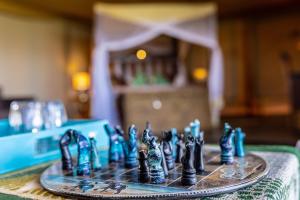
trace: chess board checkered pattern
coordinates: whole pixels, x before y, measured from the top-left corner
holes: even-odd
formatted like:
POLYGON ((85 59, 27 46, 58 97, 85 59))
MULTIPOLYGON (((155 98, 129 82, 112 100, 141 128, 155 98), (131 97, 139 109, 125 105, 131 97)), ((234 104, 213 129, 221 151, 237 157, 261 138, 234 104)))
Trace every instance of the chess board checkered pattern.
POLYGON ((121 198, 157 198, 180 197, 204 196, 232 191, 236 190, 254 183, 258 181, 266 175, 268 171, 268 165, 261 157, 250 154, 243 158, 235 158, 234 165, 220 165, 220 156, 218 151, 208 151, 205 155, 206 167, 205 165, 206 173, 202 175, 197 175, 197 183, 192 186, 184 186, 181 184, 182 164, 176 164, 175 168, 169 171, 169 175, 166 179, 166 183, 160 184, 140 183, 139 178, 139 172, 138 168, 126 169, 120 164, 111 164, 107 167, 99 171, 95 172, 89 177, 73 176, 62 171, 60 162, 56 163, 45 171, 41 177, 41 183, 46 189, 55 193, 75 197, 90 197, 121 198))

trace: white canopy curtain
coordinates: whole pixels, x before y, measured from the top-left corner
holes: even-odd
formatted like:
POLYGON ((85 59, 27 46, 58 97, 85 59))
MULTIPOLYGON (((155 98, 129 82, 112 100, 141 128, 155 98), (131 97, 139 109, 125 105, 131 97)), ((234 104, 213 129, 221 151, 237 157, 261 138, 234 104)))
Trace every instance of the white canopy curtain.
POLYGON ((211 57, 208 81, 209 100, 210 104, 212 126, 216 126, 219 122, 220 110, 222 106, 223 86, 223 62, 220 47, 218 43, 217 36, 216 7, 213 3, 198 4, 192 3, 187 4, 183 3, 177 4, 173 3, 161 4, 162 3, 154 4, 108 4, 100 3, 95 6, 95 45, 93 56, 93 65, 92 74, 93 82, 92 105, 92 117, 99 119, 107 119, 113 124, 119 124, 119 117, 116 106, 115 97, 111 82, 109 70, 109 52, 114 51, 120 51, 136 47, 157 37, 162 34, 194 44, 206 47, 211 50, 211 57))

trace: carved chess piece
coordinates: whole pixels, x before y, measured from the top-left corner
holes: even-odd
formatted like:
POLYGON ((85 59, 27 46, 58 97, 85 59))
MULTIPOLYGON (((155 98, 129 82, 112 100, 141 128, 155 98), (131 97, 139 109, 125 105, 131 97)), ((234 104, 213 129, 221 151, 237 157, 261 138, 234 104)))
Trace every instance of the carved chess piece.
POLYGON ((104 127, 107 134, 108 134, 110 143, 109 150, 109 162, 118 162, 120 160, 119 155, 120 144, 121 145, 119 142, 119 136, 113 128, 108 124, 107 123, 104 127))
POLYGON ((194 120, 194 121, 190 123, 190 131, 194 138, 198 138, 200 133, 200 121, 197 119, 194 120))
POLYGON ((123 146, 125 145, 121 145, 125 142, 124 135, 125 135, 123 130, 122 130, 121 126, 117 125, 116 127, 115 125, 115 131, 118 135, 118 154, 119 160, 123 161, 125 157, 124 153, 124 149, 123 146))
POLYGON ((181 181, 182 185, 192 185, 196 184, 196 171, 194 167, 194 150, 195 148, 194 137, 190 135, 191 136, 188 136, 186 143, 186 150, 185 154, 182 158, 181 163, 182 161, 182 174, 181 181))
POLYGON ((68 172, 72 172, 73 170, 73 166, 72 157, 68 147, 72 140, 73 136, 73 134, 74 130, 70 130, 72 129, 69 130, 68 129, 60 139, 59 143, 62 157, 62 169, 68 171, 68 172))
POLYGON ((155 137, 151 137, 148 143, 148 162, 149 166, 150 182, 154 184, 160 184, 165 182, 165 175, 163 169, 161 165, 162 161, 162 153, 160 149, 158 143, 157 145, 156 139, 155 137))
POLYGON ((130 168, 136 167, 138 165, 137 160, 137 141, 136 137, 137 133, 137 129, 136 129, 135 125, 131 125, 128 130, 129 138, 126 144, 127 144, 125 148, 126 149, 125 154, 125 167, 130 168))
POLYGON ((232 164, 234 160, 234 147, 233 143, 234 131, 228 123, 225 123, 224 128, 224 135, 220 138, 221 156, 221 164, 232 164))
POLYGON ((242 130, 241 128, 236 128, 235 131, 235 155, 239 157, 243 157, 245 156, 244 145, 245 134, 242 130))
POLYGON ((139 178, 140 182, 148 182, 149 180, 149 174, 148 159, 147 155, 145 151, 141 150, 139 153, 139 178))
POLYGON ((197 174, 201 174, 205 171, 204 164, 204 133, 202 132, 200 132, 199 135, 200 136, 195 139, 195 167, 197 174))
POLYGON ((176 145, 177 147, 177 153, 175 162, 177 163, 181 163, 181 158, 183 157, 185 146, 183 139, 184 139, 184 135, 183 134, 179 134, 181 135, 178 135, 178 140, 176 145))
POLYGON ((177 144, 178 140, 177 129, 175 128, 173 128, 169 131, 171 131, 172 137, 171 141, 172 147, 172 152, 173 160, 176 160, 177 154, 177 144))
POLYGON ((89 139, 90 139, 91 151, 90 159, 91 161, 91 166, 92 170, 96 171, 101 169, 102 166, 101 165, 98 152, 97 149, 96 141, 95 139, 95 135, 90 134, 89 139))
POLYGON ((170 131, 167 131, 163 132, 162 151, 163 149, 163 151, 166 163, 167 169, 170 170, 174 168, 175 166, 175 165, 172 153, 173 152, 172 141, 172 132, 170 131))
POLYGON ((81 134, 80 132, 76 131, 74 131, 74 137, 76 141, 78 150, 77 169, 77 175, 82 176, 89 176, 90 174, 90 148, 89 143, 86 137, 81 134))

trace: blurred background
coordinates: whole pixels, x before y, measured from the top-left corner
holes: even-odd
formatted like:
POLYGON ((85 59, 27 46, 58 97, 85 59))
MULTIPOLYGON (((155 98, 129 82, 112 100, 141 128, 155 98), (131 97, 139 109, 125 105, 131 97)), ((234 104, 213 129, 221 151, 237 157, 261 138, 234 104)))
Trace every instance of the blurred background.
MULTIPOLYGON (((254 0, 250 1, 230 0, 202 1, 153 1, 159 10, 159 4, 166 3, 191 3, 212 3, 217 9, 214 14, 217 24, 214 28, 223 57, 222 61, 223 69, 222 81, 223 97, 219 102, 221 110, 217 115, 217 122, 213 123, 211 104, 209 96, 209 82, 212 51, 209 48, 165 34, 160 35, 134 47, 109 52, 108 69, 108 76, 100 74, 106 72, 100 70, 99 78, 94 66, 98 57, 95 51, 102 42, 96 42, 100 31, 110 25, 112 33, 122 33, 121 27, 113 20, 108 24, 98 26, 102 19, 95 6, 99 2, 127 5, 139 4, 146 7, 149 2, 140 0, 116 0, 108 1, 86 0, 0 0, 0 118, 7 118, 11 102, 15 100, 61 100, 65 105, 69 118, 97 118, 98 108, 105 107, 115 101, 116 108, 113 112, 124 127, 134 122, 142 131, 146 120, 150 121, 157 132, 167 128, 175 127, 181 130, 196 117, 200 119, 202 128, 207 132, 206 137, 207 142, 217 142, 223 122, 229 122, 235 127, 242 127, 247 134, 247 143, 258 144, 288 144, 295 145, 300 135, 300 5, 298 0, 254 0), (101 92, 100 98, 96 98, 99 87, 106 86, 113 94, 113 98, 103 99, 108 94, 101 92)), ((100 111, 100 119, 110 114, 100 111)), ((194 21, 192 26, 203 26, 194 21)), ((174 10, 174 16, 181 15, 174 10)), ((126 36, 126 22, 123 28, 126 36)), ((113 5, 109 10, 114 13, 113 5)), ((157 9, 153 9, 154 16, 157 9)))

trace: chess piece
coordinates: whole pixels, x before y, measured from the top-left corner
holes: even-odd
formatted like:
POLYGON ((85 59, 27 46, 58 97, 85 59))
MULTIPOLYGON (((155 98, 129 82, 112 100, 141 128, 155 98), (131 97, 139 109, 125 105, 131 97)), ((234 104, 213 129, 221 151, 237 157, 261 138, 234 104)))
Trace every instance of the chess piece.
POLYGON ((149 168, 150 182, 153 184, 160 184, 165 182, 165 175, 163 169, 161 165, 162 161, 162 153, 160 149, 158 143, 157 145, 156 138, 152 136, 148 142, 148 160, 149 168))
POLYGON ((96 171, 101 169, 101 165, 98 152, 97 150, 96 139, 95 141, 95 136, 94 134, 90 134, 89 139, 90 139, 91 153, 90 158, 91 162, 91 166, 92 170, 96 171))
POLYGON ((233 150, 234 148, 233 143, 234 131, 228 123, 225 123, 224 128, 224 135, 220 138, 221 156, 221 164, 232 164, 234 159, 234 154, 233 150))
POLYGON ((68 171, 68 172, 72 172, 73 170, 73 166, 72 157, 68 147, 72 140, 73 136, 73 134, 74 130, 70 130, 72 129, 69 130, 68 129, 60 139, 59 144, 62 156, 62 169, 68 171))
POLYGON ((74 131, 74 137, 76 141, 77 145, 78 156, 77 163, 77 175, 82 176, 89 176, 90 174, 90 148, 89 143, 86 137, 81 134, 80 132, 76 131, 74 131))
POLYGON ((122 144, 119 143, 119 136, 113 128, 108 124, 107 123, 104 127, 107 134, 108 134, 110 143, 109 150, 109 162, 118 162, 120 160, 119 153, 122 144))
POLYGON ((131 125, 128 130, 129 138, 126 144, 127 144, 125 148, 126 149, 125 154, 125 167, 130 168, 136 167, 138 165, 137 160, 137 141, 136 137, 137 133, 137 129, 136 129, 135 125, 131 125))
POLYGON ((200 121, 197 119, 194 120, 194 121, 190 123, 190 131, 194 138, 198 138, 200 133, 200 121))
POLYGON ((152 137, 155 137, 151 134, 151 130, 147 128, 146 128, 143 133, 141 140, 142 142, 148 146, 150 141, 152 137))
POLYGON ((166 163, 167 169, 170 170, 174 168, 175 166, 173 157, 172 152, 173 152, 172 141, 172 132, 170 131, 166 131, 162 133, 164 134, 163 135, 162 148, 166 163))
POLYGON ((119 162, 120 160, 123 161, 125 157, 124 152, 124 151, 122 143, 126 142, 125 141, 124 136, 124 132, 121 127, 122 126, 117 125, 116 127, 115 125, 115 131, 118 135, 118 152, 119 162))
POLYGON ((172 147, 172 155, 174 160, 176 160, 177 154, 177 144, 178 140, 177 129, 175 128, 173 128, 169 131, 171 131, 172 137, 171 141, 172 147))
POLYGON ((178 135, 178 140, 176 145, 177 147, 176 151, 177 150, 175 162, 177 163, 181 163, 181 158, 183 157, 185 146, 183 139, 184 139, 184 135, 183 134, 179 134, 181 135, 178 135))
POLYGON ((194 154, 195 144, 194 137, 190 135, 191 136, 188 136, 186 143, 186 149, 185 154, 182 158, 181 163, 182 161, 182 174, 181 181, 182 185, 192 185, 196 184, 196 171, 194 167, 194 154))
POLYGON ((191 128, 188 126, 184 128, 184 140, 185 142, 190 134, 191 136, 191 128))
POLYGON ((245 155, 244 146, 245 133, 242 130, 241 128, 236 128, 235 131, 235 156, 242 157, 246 156, 245 155))
POLYGON ((195 140, 195 167, 197 174, 203 174, 204 170, 204 153, 203 155, 204 147, 204 133, 202 132, 200 132, 198 137, 195 140))
POLYGON ((149 131, 149 135, 152 136, 153 136, 153 133, 151 125, 149 121, 147 121, 146 124, 146 129, 150 130, 149 131))
POLYGON ((149 174, 148 159, 147 155, 145 151, 141 150, 140 152, 139 150, 139 178, 140 182, 148 182, 149 180, 149 174))
POLYGON ((163 142, 161 142, 159 147, 161 152, 162 158, 162 160, 161 165, 163 169, 165 177, 168 177, 168 169, 166 161, 166 159, 163 148, 163 142))

